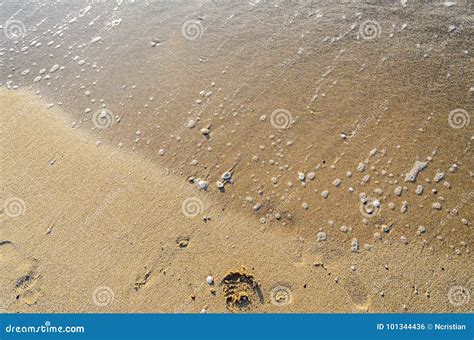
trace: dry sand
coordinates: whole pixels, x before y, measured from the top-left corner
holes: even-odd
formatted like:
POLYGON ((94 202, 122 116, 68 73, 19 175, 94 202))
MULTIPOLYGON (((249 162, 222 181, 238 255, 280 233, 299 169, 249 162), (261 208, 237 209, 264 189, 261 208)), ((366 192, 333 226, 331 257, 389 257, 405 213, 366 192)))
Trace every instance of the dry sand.
POLYGON ((0 23, 22 19, 24 37, 0 40, 1 205, 0 224, 0 309, 9 312, 377 312, 472 312, 473 264, 471 248, 473 240, 473 110, 472 5, 388 4, 306 2, 300 5, 283 1, 278 7, 273 2, 187 3, 155 3, 145 6, 112 1, 106 3, 36 4, 26 8, 19 2, 0 3, 0 23), (428 162, 413 183, 404 181, 416 161, 428 162), (215 185, 227 169, 232 171, 232 180, 221 193, 215 185), (188 178, 209 182, 209 190, 199 190, 188 178), (184 28, 191 21, 198 34, 189 38, 184 28), (367 24, 376 31, 360 31, 367 24), (370 40, 361 35, 376 33, 370 40))

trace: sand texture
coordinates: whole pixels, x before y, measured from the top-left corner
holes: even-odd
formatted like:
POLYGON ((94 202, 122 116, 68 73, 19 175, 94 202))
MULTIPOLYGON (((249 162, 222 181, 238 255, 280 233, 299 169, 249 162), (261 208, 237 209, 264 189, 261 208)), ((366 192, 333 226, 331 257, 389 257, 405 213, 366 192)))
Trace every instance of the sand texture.
POLYGON ((27 7, 12 1, 0 5, 0 20, 4 33, 0 40, 0 312, 227 312, 231 313, 304 312, 473 312, 473 197, 473 26, 472 6, 462 2, 453 6, 430 4, 304 3, 242 2, 133 5, 114 1, 105 3, 44 4, 27 7))

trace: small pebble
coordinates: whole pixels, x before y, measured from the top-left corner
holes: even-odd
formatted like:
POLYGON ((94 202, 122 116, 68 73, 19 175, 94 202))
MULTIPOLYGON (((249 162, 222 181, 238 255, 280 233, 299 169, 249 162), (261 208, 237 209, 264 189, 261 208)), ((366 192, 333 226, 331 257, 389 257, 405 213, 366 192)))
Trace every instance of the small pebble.
POLYGON ((352 239, 351 244, 351 251, 354 252, 358 252, 359 250, 359 243, 357 238, 353 238, 355 239, 352 239))
POLYGON ((425 233, 426 232, 426 228, 423 226, 419 226, 417 230, 417 235, 421 235, 425 233))
POLYGON ((403 188, 400 186, 399 186, 395 188, 394 193, 396 196, 401 196, 403 188))
POLYGON ((433 180, 435 181, 433 182, 439 183, 445 176, 446 175, 442 172, 437 172, 433 180))
POLYGON ((327 236, 325 232, 318 232, 317 235, 317 241, 325 241, 327 238, 327 236))

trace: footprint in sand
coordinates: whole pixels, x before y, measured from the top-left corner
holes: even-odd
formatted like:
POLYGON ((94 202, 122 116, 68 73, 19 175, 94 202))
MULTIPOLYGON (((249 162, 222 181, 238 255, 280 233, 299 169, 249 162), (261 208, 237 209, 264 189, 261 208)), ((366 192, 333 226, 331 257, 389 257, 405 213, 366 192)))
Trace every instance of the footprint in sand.
POLYGON ((33 305, 43 296, 43 292, 39 282, 41 277, 38 268, 38 262, 34 259, 28 259, 22 256, 13 243, 9 241, 2 241, 0 244, 0 286, 3 288, 1 292, 0 299, 1 304, 0 309, 11 309, 15 302, 23 303, 27 305, 33 305))
POLYGON ((43 292, 40 283, 41 276, 38 267, 37 260, 33 260, 28 263, 24 263, 19 270, 25 274, 17 277, 14 285, 16 298, 20 302, 22 302, 27 305, 33 305, 43 296, 43 292))
POLYGON ((347 290, 348 294, 352 301, 354 305, 356 310, 361 311, 368 311, 370 305, 368 297, 368 292, 367 288, 363 283, 357 274, 351 274, 346 281, 345 287, 347 290))
POLYGON ((244 312, 256 307, 256 305, 264 303, 264 298, 258 283, 255 279, 252 274, 250 274, 244 266, 239 270, 230 272, 222 279, 221 284, 228 309, 233 312, 244 312))

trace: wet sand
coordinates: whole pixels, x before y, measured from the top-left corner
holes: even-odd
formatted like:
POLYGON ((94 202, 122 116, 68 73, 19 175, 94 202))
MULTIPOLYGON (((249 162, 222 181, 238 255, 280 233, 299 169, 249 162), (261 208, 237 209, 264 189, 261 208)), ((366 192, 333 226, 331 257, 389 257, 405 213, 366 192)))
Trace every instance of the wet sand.
POLYGON ((412 6, 352 4, 287 5, 235 3, 224 8, 214 4, 152 4, 149 8, 110 4, 66 6, 46 5, 23 17, 14 4, 3 4, 2 21, 24 18, 26 34, 20 39, 4 39, 0 44, 1 164, 2 208, 0 230, 0 309, 10 312, 201 312, 472 312, 472 198, 473 194, 472 113, 472 15, 464 4, 448 7, 441 4, 412 6), (428 162, 413 183, 404 179, 417 160, 428 162), (360 29, 367 20, 375 20, 375 38, 368 39, 360 29), (186 36, 183 25, 190 20, 200 31, 197 38, 186 36), (215 184, 228 169, 233 179, 220 191, 215 184), (207 182, 208 190, 199 190, 196 184, 207 182), (149 25, 136 25, 138 19, 149 25))

